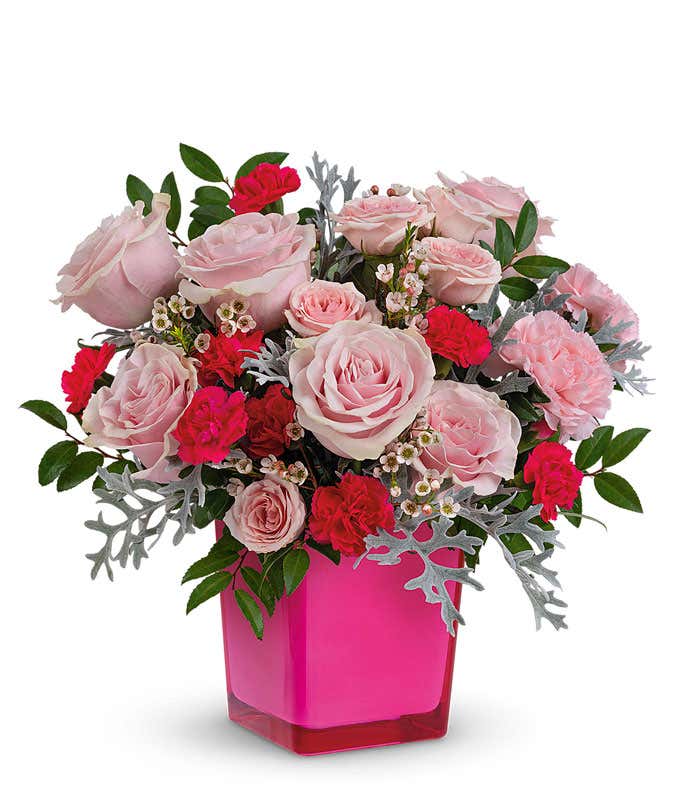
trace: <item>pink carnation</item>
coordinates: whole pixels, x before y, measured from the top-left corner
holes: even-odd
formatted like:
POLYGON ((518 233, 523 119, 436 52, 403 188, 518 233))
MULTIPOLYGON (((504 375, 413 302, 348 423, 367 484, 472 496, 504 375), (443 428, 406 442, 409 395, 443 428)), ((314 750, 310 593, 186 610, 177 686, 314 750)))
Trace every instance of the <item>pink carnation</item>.
POLYGON ((499 352, 502 360, 532 376, 550 402, 540 404, 547 424, 555 431, 559 428, 561 441, 571 438, 580 439, 588 438, 609 409, 613 382, 610 368, 591 336, 574 330, 568 321, 551 311, 545 311, 522 318, 514 324, 507 337, 499 352))

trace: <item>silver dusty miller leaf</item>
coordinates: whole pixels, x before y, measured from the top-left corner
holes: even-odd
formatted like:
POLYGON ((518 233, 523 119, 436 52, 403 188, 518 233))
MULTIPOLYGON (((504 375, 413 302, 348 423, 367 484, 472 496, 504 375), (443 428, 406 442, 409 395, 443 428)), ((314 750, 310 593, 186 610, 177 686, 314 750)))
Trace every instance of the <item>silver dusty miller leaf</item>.
POLYGON ((95 579, 103 565, 109 578, 113 580, 112 561, 125 568, 130 558, 136 570, 148 555, 146 541, 153 539, 151 547, 159 540, 168 522, 174 522, 178 527, 173 538, 175 544, 179 543, 185 535, 195 531, 191 518, 192 509, 204 504, 206 490, 201 478, 202 466, 197 466, 185 477, 167 484, 160 484, 149 481, 132 479, 128 468, 121 474, 114 474, 101 467, 97 472, 107 487, 94 490, 100 504, 110 505, 121 513, 123 518, 117 523, 109 523, 100 511, 97 519, 85 522, 86 527, 101 533, 105 536, 104 545, 96 552, 85 556, 92 562, 91 577, 95 579))
POLYGON ((285 348, 270 339, 265 339, 264 344, 255 356, 245 358, 243 368, 254 377, 258 385, 276 382, 282 383, 286 387, 290 387, 289 374, 289 360, 294 350, 294 336, 291 332, 287 332, 285 348))

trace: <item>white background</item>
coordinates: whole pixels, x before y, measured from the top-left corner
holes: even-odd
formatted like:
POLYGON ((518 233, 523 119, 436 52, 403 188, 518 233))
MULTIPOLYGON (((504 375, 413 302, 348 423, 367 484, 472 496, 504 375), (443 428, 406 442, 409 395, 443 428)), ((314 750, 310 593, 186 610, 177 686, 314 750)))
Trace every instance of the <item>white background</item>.
POLYGON ((12 4, 4 10, 2 161, 3 276, 2 501, 2 713, 5 791, 129 791, 346 790, 575 791, 669 791, 677 784, 678 628, 677 409, 678 170, 677 43, 670 3, 421 2, 265 3, 63 2, 12 4), (156 186, 174 168, 187 201, 197 182, 180 165, 178 140, 205 149, 231 174, 250 154, 271 149, 291 151, 290 164, 302 169, 314 149, 346 166, 354 164, 365 185, 395 181, 427 187, 436 171, 493 175, 526 188, 544 212, 560 219, 548 252, 592 266, 638 308, 644 338, 655 346, 646 365, 657 394, 645 399, 618 395, 610 419, 617 427, 648 426, 654 431, 621 470, 636 486, 647 510, 644 517, 615 510, 586 488, 585 508, 608 521, 609 533, 591 523, 564 531, 567 549, 557 558, 569 606, 569 631, 535 633, 529 604, 509 571, 489 548, 479 572, 488 590, 463 596, 468 625, 460 633, 450 733, 442 741, 308 759, 296 758, 227 722, 217 601, 185 618, 181 573, 211 544, 208 529, 176 548, 163 544, 140 572, 124 571, 115 584, 90 581, 85 554, 96 540, 82 525, 96 510, 86 486, 64 495, 37 486, 36 462, 59 433, 15 407, 29 397, 60 401, 59 374, 73 359, 75 340, 94 329, 92 321, 75 309, 63 316, 50 304, 57 270, 99 219, 125 205, 124 180, 130 170, 156 186))

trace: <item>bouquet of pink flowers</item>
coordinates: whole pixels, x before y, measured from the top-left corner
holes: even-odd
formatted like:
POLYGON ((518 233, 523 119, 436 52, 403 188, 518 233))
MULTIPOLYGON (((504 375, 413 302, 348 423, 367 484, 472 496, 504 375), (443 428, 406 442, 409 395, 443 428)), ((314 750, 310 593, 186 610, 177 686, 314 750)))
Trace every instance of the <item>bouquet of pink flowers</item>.
POLYGON ((531 600, 538 626, 544 617, 557 629, 565 625, 555 572, 546 564, 560 543, 555 522, 560 516, 577 527, 584 518, 581 485, 588 478, 601 498, 621 508, 641 512, 640 500, 627 480, 612 470, 643 440, 646 428, 616 431, 603 423, 614 391, 646 392, 638 362, 645 356, 635 312, 588 268, 541 253, 541 239, 552 234, 552 219, 541 216, 524 191, 492 178, 454 181, 439 173, 440 184, 420 190, 394 183, 383 193, 376 185, 355 197, 358 180, 315 156, 307 172, 319 192, 317 206, 284 212, 283 197, 300 189, 300 178, 281 152, 266 152, 244 162, 231 182, 212 158, 190 146, 180 145, 182 161, 204 183, 195 189, 187 234, 178 233, 182 205, 173 173, 164 179, 158 194, 133 174, 126 179, 130 207, 103 223, 78 246, 57 283, 62 311, 77 305, 105 327, 91 344, 82 344, 61 382, 76 431, 69 430, 66 415, 49 401, 31 400, 22 405, 67 435, 40 460, 39 481, 63 491, 89 480, 103 511, 86 525, 104 538, 100 549, 89 555, 94 579, 103 567, 111 578, 114 564, 139 566, 169 524, 174 524, 174 542, 217 520, 220 538, 183 576, 194 583, 186 611, 229 588, 258 638, 278 602, 297 589, 316 553, 337 564, 342 554, 394 566, 404 554, 420 556, 422 574, 404 584, 438 606, 449 632, 462 618, 447 589, 449 581, 482 588, 473 575, 486 540, 497 546, 531 600), (460 549, 463 567, 449 567, 436 560, 440 549, 460 549))

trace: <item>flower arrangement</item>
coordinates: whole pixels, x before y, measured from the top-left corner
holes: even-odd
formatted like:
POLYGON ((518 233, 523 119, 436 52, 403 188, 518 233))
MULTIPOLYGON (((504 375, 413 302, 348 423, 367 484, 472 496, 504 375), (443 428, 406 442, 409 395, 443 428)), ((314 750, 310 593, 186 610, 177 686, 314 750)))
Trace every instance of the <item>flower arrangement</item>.
POLYGON ((447 589, 448 581, 482 587, 473 575, 487 540, 498 547, 530 599, 538 627, 545 618, 557 629, 566 626, 556 573, 547 565, 559 543, 558 517, 578 527, 584 519, 582 485, 589 478, 600 497, 621 508, 642 512, 635 489, 614 469, 649 432, 641 427, 618 432, 604 422, 614 391, 645 392, 647 382, 637 365, 645 353, 635 311, 588 268, 541 253, 541 239, 552 235, 552 219, 540 215, 524 191, 491 178, 454 181, 439 173, 440 184, 421 191, 394 183, 383 194, 376 185, 355 197, 358 180, 315 156, 307 172, 319 192, 318 205, 284 213, 283 200, 302 186, 297 170, 282 165, 288 155, 273 151, 252 157, 239 168, 232 183, 213 159, 191 146, 180 145, 181 159, 202 184, 195 189, 186 240, 178 233, 182 204, 172 172, 156 193, 133 174, 126 181, 131 205, 86 237, 60 273, 58 302, 65 311, 75 304, 105 327, 92 343, 82 344, 61 381, 74 431, 63 412, 50 402, 32 399, 23 405, 67 436, 49 448, 39 463, 39 482, 63 491, 90 480, 102 512, 86 524, 103 538, 103 546, 89 556, 93 575, 132 563, 136 569, 171 523, 175 542, 213 522, 223 522, 220 538, 183 576, 193 584, 186 611, 229 589, 259 639, 278 603, 298 588, 315 553, 337 564, 343 555, 394 566, 405 555, 419 555, 423 574, 403 584, 438 606, 449 633, 462 618, 447 589), (465 565, 451 568, 435 560, 439 549, 462 550, 465 565))

